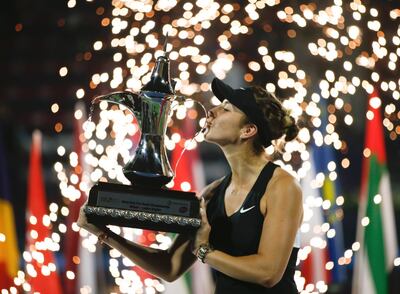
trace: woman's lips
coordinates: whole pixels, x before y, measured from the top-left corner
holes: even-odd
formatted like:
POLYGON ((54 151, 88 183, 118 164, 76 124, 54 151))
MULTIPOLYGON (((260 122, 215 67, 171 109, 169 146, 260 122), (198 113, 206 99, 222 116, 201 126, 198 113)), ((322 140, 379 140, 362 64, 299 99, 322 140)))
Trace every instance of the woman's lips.
POLYGON ((211 124, 206 124, 206 125, 203 130, 202 132, 204 133, 208 132, 209 128, 210 130, 211 124))

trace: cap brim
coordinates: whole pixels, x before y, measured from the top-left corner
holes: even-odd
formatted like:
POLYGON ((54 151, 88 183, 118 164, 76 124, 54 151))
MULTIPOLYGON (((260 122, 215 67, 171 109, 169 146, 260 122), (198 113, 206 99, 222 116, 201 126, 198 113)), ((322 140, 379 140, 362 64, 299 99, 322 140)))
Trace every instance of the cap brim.
POLYGON ((217 78, 215 78, 212 80, 211 87, 213 93, 221 102, 226 99, 230 102, 233 97, 234 90, 228 85, 223 82, 219 79, 217 78))

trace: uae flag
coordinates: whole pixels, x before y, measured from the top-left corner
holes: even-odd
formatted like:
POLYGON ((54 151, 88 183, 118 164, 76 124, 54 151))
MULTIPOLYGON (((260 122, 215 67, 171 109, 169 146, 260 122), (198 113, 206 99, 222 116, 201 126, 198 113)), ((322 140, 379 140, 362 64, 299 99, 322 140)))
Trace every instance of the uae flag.
POLYGON ((386 165, 386 157, 381 112, 381 101, 376 91, 369 98, 367 117, 363 167, 362 173, 360 203, 359 207, 358 220, 357 239, 360 243, 360 248, 357 253, 353 279, 353 294, 359 294, 380 293, 384 294, 389 293, 388 276, 393 267, 393 262, 396 256, 397 244, 394 213, 391 192, 389 174, 386 165))

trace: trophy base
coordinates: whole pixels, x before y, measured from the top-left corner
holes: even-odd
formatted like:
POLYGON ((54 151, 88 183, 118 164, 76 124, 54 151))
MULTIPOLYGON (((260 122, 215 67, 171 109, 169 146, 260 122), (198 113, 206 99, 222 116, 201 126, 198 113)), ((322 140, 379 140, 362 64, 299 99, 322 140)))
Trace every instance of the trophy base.
POLYGON ((199 201, 193 192, 186 192, 163 189, 138 186, 132 186, 100 182, 91 188, 87 205, 84 210, 86 214, 89 223, 138 228, 157 231, 194 234, 202 222, 199 215, 199 201))

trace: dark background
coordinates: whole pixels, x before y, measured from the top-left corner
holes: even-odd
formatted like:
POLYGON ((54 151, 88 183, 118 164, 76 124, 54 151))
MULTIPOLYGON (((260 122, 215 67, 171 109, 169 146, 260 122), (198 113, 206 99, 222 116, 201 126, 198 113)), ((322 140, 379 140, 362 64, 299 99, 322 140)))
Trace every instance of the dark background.
MULTIPOLYGON (((68 151, 72 149, 72 141, 73 113, 76 100, 75 93, 76 89, 83 88, 87 91, 84 101, 88 107, 91 97, 111 91, 104 85, 90 91, 88 84, 93 73, 98 72, 110 65, 113 53, 111 49, 94 52, 92 45, 95 40, 109 40, 109 29, 100 26, 101 19, 111 11, 111 1, 79 2, 73 9, 69 9, 65 1, 30 0, 4 1, 0 13, 1 51, 0 56, 0 125, 1 139, 6 147, 7 163, 10 176, 12 201, 14 205, 20 248, 24 248, 24 237, 27 176, 31 136, 34 129, 40 129, 43 134, 43 165, 48 202, 60 202, 61 196, 58 186, 59 182, 53 168, 54 163, 60 159, 56 152, 58 145, 64 145, 68 151), (57 73, 62 66, 67 66, 69 70, 68 76, 63 78, 57 73), (60 111, 54 115, 49 108, 54 103, 59 103, 60 111), (54 127, 57 122, 62 122, 63 130, 58 133, 54 127), (104 12, 99 15, 98 7, 104 7, 104 12)), ((356 94, 351 102, 357 122, 350 127, 340 124, 335 128, 349 145, 346 155, 352 164, 346 169, 338 168, 339 182, 345 199, 343 224, 344 230, 345 248, 349 248, 354 241, 355 237, 364 131, 363 125, 365 116, 366 99, 356 94)), ((385 134, 388 162, 396 213, 397 228, 400 228, 400 163, 400 150, 399 139, 391 140, 387 131, 385 134)), ((227 166, 220 151, 215 147, 203 142, 200 147, 208 182, 224 174, 227 166)), ((293 41, 283 37, 287 29, 286 24, 280 23, 273 26, 276 33, 270 44, 286 42, 288 47, 297 45, 293 41)), ((397 1, 371 1, 369 5, 377 8, 381 13, 400 6, 397 1)), ((238 62, 246 62, 246 56, 240 58, 240 52, 248 45, 238 41, 231 53, 238 54, 238 62)), ((323 75, 324 69, 316 64, 312 76, 323 75)), ((310 65, 314 60, 310 59, 309 54, 304 54, 302 62, 310 65)), ((381 19, 383 27, 396 32, 397 27, 385 27, 385 19, 381 19)), ((337 163, 343 156, 343 152, 336 152, 337 163)), ((255 81, 274 78, 265 76, 261 78, 255 77, 255 81)), ((312 29, 308 28, 304 33, 313 34, 312 29)), ((390 100, 382 92, 382 100, 390 100)), ((271 14, 275 12, 277 8, 271 8, 271 14)), ((388 22, 387 26, 392 26, 393 22, 388 22)), ((388 74, 395 74, 400 77, 396 71, 388 74)))

